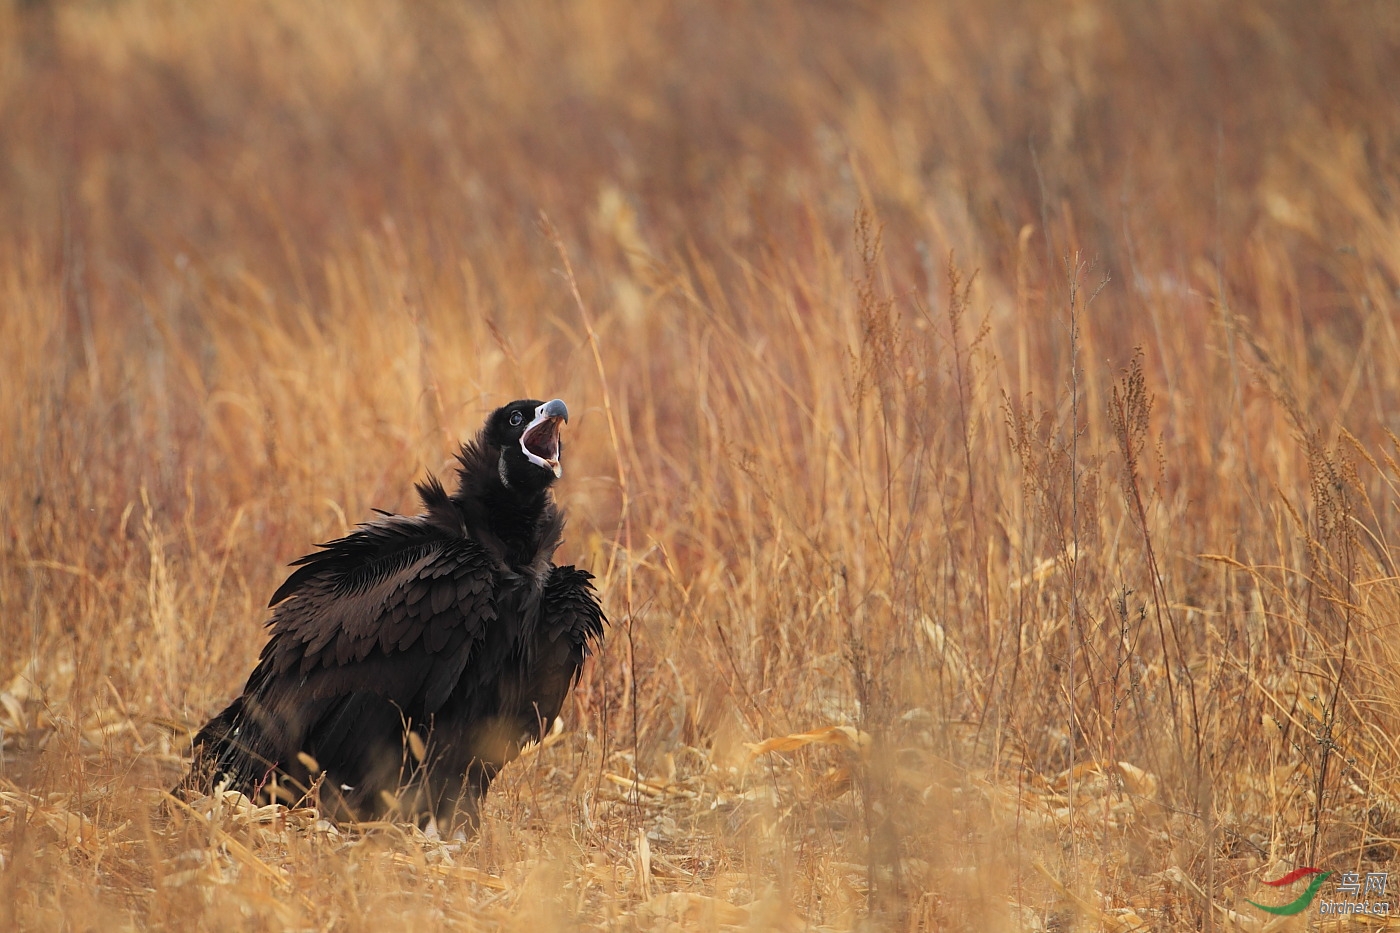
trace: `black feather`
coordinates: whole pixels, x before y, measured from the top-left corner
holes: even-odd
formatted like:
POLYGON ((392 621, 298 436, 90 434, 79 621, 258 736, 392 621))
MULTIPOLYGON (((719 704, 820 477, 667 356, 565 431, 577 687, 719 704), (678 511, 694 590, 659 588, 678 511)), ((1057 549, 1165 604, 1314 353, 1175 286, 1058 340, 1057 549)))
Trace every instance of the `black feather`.
POLYGON ((512 412, 543 410, 540 402, 525 400, 496 411, 480 434, 460 451, 459 490, 451 497, 432 476, 417 485, 424 511, 413 517, 387 513, 291 564, 296 568, 271 597, 270 637, 241 695, 201 730, 194 741, 194 761, 183 787, 205 793, 221 783, 254 798, 271 798, 273 785, 300 793, 316 784, 303 752, 325 773, 319 785, 321 805, 336 818, 433 817, 444 827, 475 824, 478 801, 498 771, 555 719, 591 648, 601 638, 605 620, 588 572, 551 563, 564 520, 549 491, 555 475, 518 454, 520 429, 508 424, 512 412))

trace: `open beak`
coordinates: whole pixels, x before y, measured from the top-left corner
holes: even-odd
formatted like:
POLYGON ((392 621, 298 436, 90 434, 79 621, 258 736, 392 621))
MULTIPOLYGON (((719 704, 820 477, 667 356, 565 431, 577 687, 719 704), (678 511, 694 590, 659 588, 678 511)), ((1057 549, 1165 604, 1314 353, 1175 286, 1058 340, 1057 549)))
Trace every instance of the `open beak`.
POLYGON ((520 442, 522 450, 529 461, 540 467, 551 470, 556 478, 563 476, 560 461, 560 441, 559 426, 568 421, 568 409, 561 399, 554 399, 539 406, 536 410, 535 417, 521 435, 520 442))

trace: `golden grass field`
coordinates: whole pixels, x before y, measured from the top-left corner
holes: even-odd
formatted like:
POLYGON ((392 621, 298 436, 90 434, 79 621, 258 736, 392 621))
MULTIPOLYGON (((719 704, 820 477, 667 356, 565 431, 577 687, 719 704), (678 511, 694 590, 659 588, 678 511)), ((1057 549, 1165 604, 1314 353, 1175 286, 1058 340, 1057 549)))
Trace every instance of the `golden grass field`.
POLYGON ((494 2, 15 0, 0 18, 0 930, 744 929, 1046 931, 1378 929, 1384 920, 1261 913, 1303 891, 1262 885, 1296 867, 1392 873, 1400 859, 1400 11, 1392 2, 738 2, 578 0, 494 2), (264 640, 265 603, 292 560, 380 509, 413 510, 412 481, 438 472, 495 405, 519 396, 564 397, 573 413, 558 496, 571 518, 560 560, 594 569, 612 625, 551 739, 510 767, 493 788, 478 837, 453 846, 402 826, 333 827, 312 810, 168 803, 193 728, 238 692, 264 640))

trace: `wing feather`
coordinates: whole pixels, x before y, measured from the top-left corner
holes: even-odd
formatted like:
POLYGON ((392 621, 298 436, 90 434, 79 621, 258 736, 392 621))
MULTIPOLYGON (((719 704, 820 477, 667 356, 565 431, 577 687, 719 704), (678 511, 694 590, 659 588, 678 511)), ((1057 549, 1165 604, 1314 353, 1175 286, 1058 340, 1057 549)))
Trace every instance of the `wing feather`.
POLYGON ((273 675, 300 675, 310 696, 330 696, 341 690, 371 688, 405 708, 424 700, 428 715, 444 702, 469 659, 472 649, 495 620, 493 572, 489 557, 478 544, 420 519, 396 516, 366 524, 349 536, 322 546, 324 550, 295 562, 299 568, 278 591, 271 621, 272 636, 263 653, 263 663, 273 675))
POLYGON ((564 637, 586 657, 602 635, 606 619, 592 583, 594 575, 571 565, 554 568, 546 582, 543 605, 544 632, 552 642, 564 637))

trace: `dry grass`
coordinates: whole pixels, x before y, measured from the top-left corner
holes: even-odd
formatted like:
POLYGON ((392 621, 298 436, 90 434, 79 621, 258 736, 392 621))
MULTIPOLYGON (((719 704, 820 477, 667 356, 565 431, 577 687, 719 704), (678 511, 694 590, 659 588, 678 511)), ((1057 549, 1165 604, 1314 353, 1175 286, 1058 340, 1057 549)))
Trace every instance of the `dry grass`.
POLYGON ((28 2, 0 11, 0 929, 856 928, 995 930, 1265 929, 1260 881, 1302 864, 1365 872, 1395 868, 1400 787, 1400 415, 1400 15, 1385 2, 831 4, 651 2, 28 2), (451 848, 397 826, 337 831, 305 811, 166 812, 160 794, 180 772, 186 731, 237 691, 262 642, 263 605, 289 560, 380 508, 411 509, 410 487, 501 401, 527 394, 568 399, 565 559, 597 570, 614 625, 555 738, 508 770, 492 793, 479 839, 451 848))

